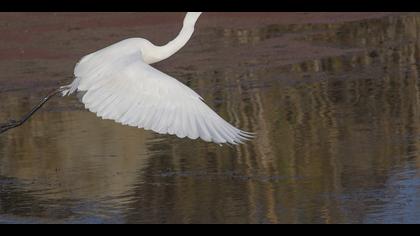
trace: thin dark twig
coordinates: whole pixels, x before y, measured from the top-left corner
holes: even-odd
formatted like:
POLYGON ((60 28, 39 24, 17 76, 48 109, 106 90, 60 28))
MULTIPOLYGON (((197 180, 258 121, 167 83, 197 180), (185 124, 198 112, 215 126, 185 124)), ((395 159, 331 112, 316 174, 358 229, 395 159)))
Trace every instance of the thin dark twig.
POLYGON ((50 92, 47 96, 40 100, 40 103, 37 105, 29 112, 19 120, 18 121, 14 120, 10 120, 8 123, 4 124, 0 124, 0 134, 1 134, 13 128, 19 127, 20 126, 24 123, 37 111, 48 101, 53 97, 62 92, 66 88, 61 87, 59 88, 54 90, 50 92))

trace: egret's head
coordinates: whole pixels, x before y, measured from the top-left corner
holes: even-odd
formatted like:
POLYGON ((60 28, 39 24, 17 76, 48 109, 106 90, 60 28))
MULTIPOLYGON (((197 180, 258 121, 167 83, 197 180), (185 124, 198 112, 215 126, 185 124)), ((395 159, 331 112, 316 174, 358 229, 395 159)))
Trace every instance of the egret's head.
POLYGON ((201 14, 203 13, 201 12, 188 12, 185 17, 184 22, 184 24, 190 24, 194 25, 198 19, 201 14))

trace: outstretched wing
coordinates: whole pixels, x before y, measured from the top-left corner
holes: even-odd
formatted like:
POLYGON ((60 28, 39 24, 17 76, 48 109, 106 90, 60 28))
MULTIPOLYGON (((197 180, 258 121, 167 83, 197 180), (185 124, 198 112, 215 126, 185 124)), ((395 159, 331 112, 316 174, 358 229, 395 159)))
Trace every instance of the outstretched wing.
POLYGON ((72 93, 75 89, 86 92, 81 99, 87 109, 104 119, 110 119, 122 124, 151 130, 161 134, 174 134, 181 138, 187 137, 193 139, 200 138, 208 142, 237 144, 251 137, 250 133, 239 130, 224 120, 203 102, 201 97, 191 89, 179 81, 143 62, 140 53, 135 53, 110 60, 90 60, 86 57, 80 61, 75 70, 76 79, 68 92, 72 93))

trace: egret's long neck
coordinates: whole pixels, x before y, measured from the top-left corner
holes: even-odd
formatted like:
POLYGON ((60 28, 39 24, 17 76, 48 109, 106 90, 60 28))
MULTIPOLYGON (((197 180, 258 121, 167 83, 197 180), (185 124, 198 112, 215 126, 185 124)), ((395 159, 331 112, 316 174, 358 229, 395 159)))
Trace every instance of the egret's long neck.
POLYGON ((159 61, 167 58, 174 54, 179 50, 188 42, 192 35, 194 31, 194 27, 197 20, 201 13, 202 12, 188 12, 184 20, 182 29, 181 30, 177 37, 165 45, 163 46, 157 47, 158 49, 158 53, 159 61))

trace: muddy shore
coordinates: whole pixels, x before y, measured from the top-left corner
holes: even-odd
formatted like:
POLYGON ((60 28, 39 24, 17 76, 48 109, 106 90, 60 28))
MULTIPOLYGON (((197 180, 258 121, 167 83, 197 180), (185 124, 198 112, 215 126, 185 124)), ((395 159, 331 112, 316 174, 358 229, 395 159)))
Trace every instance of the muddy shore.
MULTIPOLYGON (((163 44, 173 38, 180 29, 184 13, 0 13, 0 68, 3 72, 0 76, 0 91, 44 87, 53 87, 71 80, 75 63, 84 55, 120 40, 131 37, 144 37, 157 44, 163 44)), ((252 61, 253 57, 270 55, 268 63, 288 64, 315 58, 341 54, 346 52, 333 47, 322 48, 297 40, 296 34, 287 34, 291 24, 299 29, 299 25, 312 24, 327 25, 382 17, 399 13, 244 13, 205 13, 199 22, 193 40, 175 56, 157 66, 169 72, 178 68, 199 67, 208 68, 214 65, 224 65, 237 61, 240 56, 245 62, 252 61), (209 37, 225 36, 231 32, 239 34, 254 34, 261 27, 274 25, 280 27, 285 26, 284 30, 285 37, 278 38, 274 41, 267 41, 251 48, 247 46, 231 48, 211 44, 209 37), (278 52, 270 52, 274 43, 285 50, 278 52), (205 46, 205 53, 196 55, 191 52, 205 46), (215 29, 223 29, 220 35, 214 35, 215 29), (232 57, 223 56, 223 61, 219 56, 221 52, 232 57), (225 53, 228 49, 232 53, 225 53)))

